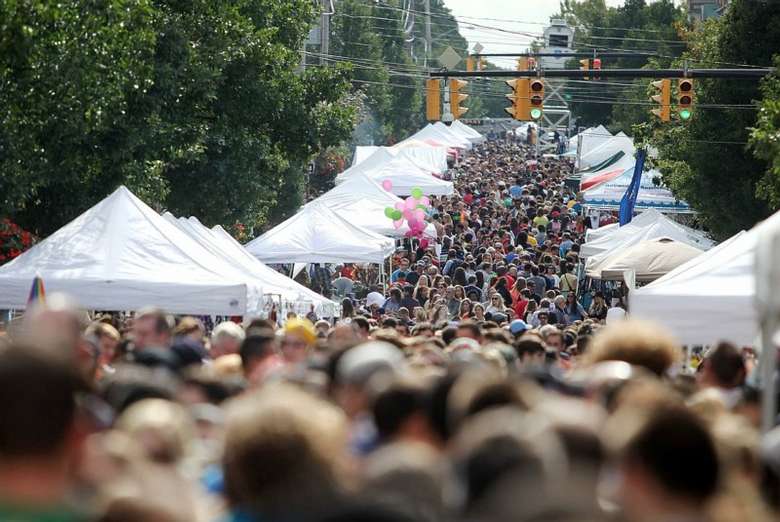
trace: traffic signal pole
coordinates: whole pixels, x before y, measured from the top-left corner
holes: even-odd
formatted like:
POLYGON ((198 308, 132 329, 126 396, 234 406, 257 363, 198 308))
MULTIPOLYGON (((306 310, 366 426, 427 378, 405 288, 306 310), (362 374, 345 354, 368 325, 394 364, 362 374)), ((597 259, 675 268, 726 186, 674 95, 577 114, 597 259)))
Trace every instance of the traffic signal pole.
MULTIPOLYGON (((601 69, 598 74, 602 78, 724 78, 760 78, 776 72, 775 68, 739 68, 735 69, 601 69)), ((579 69, 544 69, 538 71, 534 70, 530 71, 501 70, 487 71, 472 71, 474 72, 445 70, 439 71, 431 71, 430 76, 436 78, 443 78, 480 77, 484 78, 497 77, 505 78, 528 77, 566 78, 581 79, 583 75, 583 71, 579 69)))

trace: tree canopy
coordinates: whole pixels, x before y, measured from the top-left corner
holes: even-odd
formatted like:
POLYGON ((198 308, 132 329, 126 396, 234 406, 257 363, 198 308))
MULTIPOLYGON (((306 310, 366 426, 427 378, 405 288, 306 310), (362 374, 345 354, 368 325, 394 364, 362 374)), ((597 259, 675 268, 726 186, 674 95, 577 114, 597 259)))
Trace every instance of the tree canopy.
POLYGON ((23 226, 43 235, 54 230, 123 183, 145 200, 180 215, 197 215, 208 223, 230 224, 237 221, 260 226, 272 210, 281 215, 298 207, 303 168, 316 151, 343 141, 351 133, 356 108, 347 96, 350 72, 345 66, 299 70, 300 48, 315 14, 310 0, 243 0, 228 2, 157 0, 76 0, 60 3, 37 1, 0 0, 0 190, 1 214, 10 215, 23 226))

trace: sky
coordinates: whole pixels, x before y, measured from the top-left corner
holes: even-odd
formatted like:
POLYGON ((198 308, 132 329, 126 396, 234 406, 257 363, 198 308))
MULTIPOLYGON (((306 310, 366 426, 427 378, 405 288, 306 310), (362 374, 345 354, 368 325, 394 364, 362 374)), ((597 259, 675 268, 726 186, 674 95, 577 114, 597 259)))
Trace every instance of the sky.
MULTIPOLYGON (((559 0, 444 0, 445 5, 451 9, 460 26, 460 33, 473 45, 479 42, 484 48, 483 53, 501 53, 524 52, 536 35, 540 35, 552 15, 559 11, 559 0)), ((504 67, 513 67, 514 59, 490 58, 491 62, 504 67)), ((608 5, 617 6, 622 4, 624 0, 605 0, 608 5)))

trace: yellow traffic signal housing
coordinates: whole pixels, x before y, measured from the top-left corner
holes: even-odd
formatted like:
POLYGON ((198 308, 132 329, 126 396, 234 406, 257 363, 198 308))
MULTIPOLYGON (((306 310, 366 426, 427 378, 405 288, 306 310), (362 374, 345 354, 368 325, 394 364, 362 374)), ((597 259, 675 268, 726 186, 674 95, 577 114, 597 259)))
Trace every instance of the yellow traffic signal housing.
POLYGON ((530 101, 527 96, 528 90, 529 79, 517 79, 509 80, 505 82, 514 92, 506 95, 506 97, 513 102, 513 106, 503 109, 516 120, 521 121, 530 121, 530 101))
POLYGON ((426 119, 429 121, 439 121, 441 118, 441 105, 440 80, 436 79, 428 79, 426 82, 426 119))
POLYGON ((670 104, 671 100, 671 80, 667 79, 657 81, 653 81, 651 85, 658 90, 658 94, 651 97, 651 100, 659 104, 658 108, 652 110, 652 113, 659 117, 662 122, 669 122, 671 118, 671 108, 670 104))
POLYGON ((544 92, 544 83, 540 78, 529 80, 528 91, 529 107, 530 109, 529 114, 531 120, 538 120, 541 118, 543 111, 545 93, 544 92))
POLYGON ((468 108, 460 106, 460 103, 464 102, 468 95, 461 92, 469 83, 465 81, 456 79, 452 79, 449 81, 450 95, 450 102, 451 112, 455 120, 458 119, 469 110, 468 108))
MULTIPOLYGON (((590 68, 590 59, 583 59, 579 61, 580 65, 580 70, 587 72, 590 68)), ((589 78, 587 74, 583 77, 584 80, 588 80, 589 78)))
POLYGON ((684 121, 688 120, 692 115, 692 109, 694 97, 694 84, 692 79, 686 78, 678 79, 677 100, 677 108, 678 114, 681 120, 684 121))
POLYGON ((475 68, 475 58, 472 56, 468 56, 466 59, 466 71, 469 72, 474 72, 475 68))

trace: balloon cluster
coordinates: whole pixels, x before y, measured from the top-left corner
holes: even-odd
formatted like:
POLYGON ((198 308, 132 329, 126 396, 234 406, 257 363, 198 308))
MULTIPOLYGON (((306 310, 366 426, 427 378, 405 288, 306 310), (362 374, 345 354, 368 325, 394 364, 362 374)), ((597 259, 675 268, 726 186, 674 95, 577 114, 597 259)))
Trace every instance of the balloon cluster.
MULTIPOLYGON (((430 206, 430 199, 422 193, 420 188, 415 187, 411 191, 411 195, 402 201, 396 202, 395 207, 386 207, 384 212, 386 217, 393 220, 393 225, 397 231, 405 222, 410 230, 405 233, 405 237, 410 238, 414 237, 422 240, 424 232, 428 224, 426 220, 430 206)), ((392 189, 392 182, 385 180, 381 185, 388 191, 392 189)))

